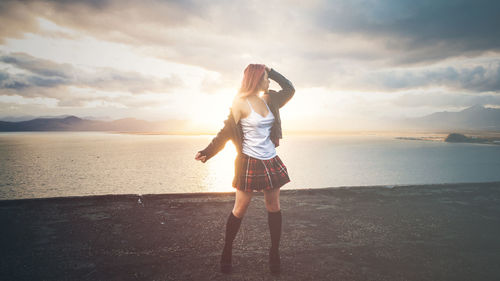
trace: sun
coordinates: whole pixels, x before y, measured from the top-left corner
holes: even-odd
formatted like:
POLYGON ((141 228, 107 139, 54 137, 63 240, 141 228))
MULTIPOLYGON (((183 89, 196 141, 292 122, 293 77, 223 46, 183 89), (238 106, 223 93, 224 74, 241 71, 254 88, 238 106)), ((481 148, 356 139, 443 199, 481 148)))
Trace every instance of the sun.
POLYGON ((191 104, 187 105, 190 109, 186 111, 190 116, 189 117, 197 126, 201 133, 215 133, 222 129, 224 122, 227 118, 231 108, 233 99, 236 94, 234 89, 224 89, 219 92, 213 94, 199 95, 195 96, 191 104))

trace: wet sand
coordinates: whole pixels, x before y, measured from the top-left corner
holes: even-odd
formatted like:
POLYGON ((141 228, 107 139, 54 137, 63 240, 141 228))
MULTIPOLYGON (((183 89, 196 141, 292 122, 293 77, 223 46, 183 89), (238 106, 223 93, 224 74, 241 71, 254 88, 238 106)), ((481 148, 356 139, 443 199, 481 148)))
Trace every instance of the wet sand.
POLYGON ((213 193, 146 195, 120 195, 0 201, 0 220, 2 228, 0 239, 1 258, 0 280, 500 280, 500 183, 483 183, 479 184, 459 184, 387 187, 360 187, 299 190, 281 190, 281 207, 283 215, 283 231, 281 243, 282 271, 280 276, 272 276, 268 271, 267 256, 270 240, 263 194, 255 194, 234 243, 233 259, 234 273, 227 275, 218 272, 226 219, 233 206, 234 193, 213 193))

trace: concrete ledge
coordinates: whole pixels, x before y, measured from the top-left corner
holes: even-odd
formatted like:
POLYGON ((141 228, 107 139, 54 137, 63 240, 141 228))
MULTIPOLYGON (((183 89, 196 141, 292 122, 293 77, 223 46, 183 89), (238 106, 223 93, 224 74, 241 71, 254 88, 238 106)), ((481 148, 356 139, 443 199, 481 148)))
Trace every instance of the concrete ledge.
POLYGON ((278 280, 500 280, 500 215, 500 183, 478 183, 386 187, 354 187, 299 190, 281 190, 281 207, 283 215, 283 228, 281 251, 283 272, 280 277, 270 276, 267 266, 267 255, 270 242, 263 193, 255 193, 234 244, 233 258, 234 272, 228 276, 218 272, 226 220, 234 201, 234 193, 163 194, 155 195, 119 195, 11 200, 0 201, 0 220, 2 227, 0 238, 0 280, 278 280))

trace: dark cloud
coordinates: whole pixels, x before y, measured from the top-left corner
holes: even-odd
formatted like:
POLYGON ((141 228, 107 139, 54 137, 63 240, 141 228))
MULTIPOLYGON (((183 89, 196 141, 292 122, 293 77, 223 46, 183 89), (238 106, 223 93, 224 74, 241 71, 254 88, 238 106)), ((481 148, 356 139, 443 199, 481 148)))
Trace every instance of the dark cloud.
POLYGON ((6 72, 2 70, 0 70, 0 82, 1 82, 8 79, 9 78, 9 74, 6 72))
POLYGON ((10 80, 6 80, 6 81, 1 83, 0 85, 0 89, 2 88, 11 90, 20 91, 22 90, 30 87, 30 85, 21 81, 17 81, 13 80, 9 81, 10 80))
POLYGON ((396 90, 427 87, 436 87, 443 86, 451 89, 460 90, 464 90, 472 92, 500 92, 500 61, 494 61, 487 64, 468 67, 453 67, 433 68, 421 70, 405 70, 383 71, 373 73, 368 75, 364 80, 368 82, 368 87, 372 86, 378 88, 385 90, 396 90))
POLYGON ((69 79, 68 75, 73 69, 70 64, 58 64, 47 60, 39 59, 27 54, 23 53, 16 53, 12 55, 6 55, 0 56, 0 62, 12 65, 20 69, 24 69, 32 73, 47 77, 59 77, 63 79, 69 79))
POLYGON ((7 94, 15 94, 27 97, 45 96, 50 97, 60 97, 53 90, 63 87, 72 86, 83 88, 92 88, 97 90, 110 91, 119 91, 128 92, 134 94, 140 94, 145 92, 162 93, 169 92, 178 87, 183 85, 182 80, 176 76, 160 79, 152 77, 148 77, 136 72, 128 72, 120 71, 110 68, 96 68, 94 72, 87 72, 74 67, 68 64, 60 64, 47 60, 36 58, 24 53, 13 53, 6 55, 0 55, 0 61, 22 71, 21 73, 10 74, 4 70, 0 71, 0 93, 7 94), (42 91, 43 87, 48 91, 42 91))
MULTIPOLYGON (((52 3, 54 3, 62 6, 69 5, 73 5, 78 3, 80 5, 84 5, 88 7, 93 9, 98 10, 102 9, 110 5, 111 1, 107 0, 82 0, 78 1, 74 0, 45 0, 45 2, 52 3)), ((34 2, 32 1, 26 1, 26 0, 23 2, 34 2)))
POLYGON ((31 75, 20 73, 12 75, 7 72, 0 70, 0 92, 2 92, 2 89, 13 90, 19 92, 28 89, 36 87, 49 88, 57 87, 63 85, 67 85, 69 81, 67 80, 55 77, 46 77, 35 75, 31 75))
POLYGON ((433 107, 437 108, 456 107, 467 107, 480 104, 481 105, 500 106, 500 95, 494 94, 485 94, 455 93, 439 93, 434 92, 430 93, 413 93, 405 94, 391 101, 393 104, 398 106, 415 108, 416 107, 433 107))
POLYGON ((386 48, 397 51, 393 55, 393 60, 403 63, 411 63, 432 60, 436 60, 458 55, 465 52, 481 52, 491 50, 500 51, 500 2, 485 0, 472 1, 434 0, 415 1, 407 0, 368 1, 358 0, 346 0, 344 1, 323 1, 313 20, 329 32, 344 34, 357 34, 367 38, 381 38, 386 40, 386 48), (422 54, 419 49, 426 50, 422 54))
POLYGON ((197 13, 201 13, 200 9, 206 5, 197 6, 190 1, 164 1, 148 0, 139 2, 130 0, 109 1, 49 1, 10 1, 0 1, 0 43, 5 42, 5 38, 20 38, 26 32, 39 33, 41 29, 38 22, 38 18, 48 19, 59 25, 76 30, 103 40, 121 42, 141 45, 146 44, 172 44, 176 42, 168 36, 155 36, 162 33, 166 27, 183 25, 197 17, 197 13))

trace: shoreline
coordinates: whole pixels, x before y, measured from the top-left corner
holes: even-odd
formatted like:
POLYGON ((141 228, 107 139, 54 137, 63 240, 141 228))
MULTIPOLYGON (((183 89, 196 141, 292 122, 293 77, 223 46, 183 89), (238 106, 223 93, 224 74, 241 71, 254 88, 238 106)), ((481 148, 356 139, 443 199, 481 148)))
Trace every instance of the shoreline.
MULTIPOLYGON (((316 131, 301 131, 287 130, 287 135, 294 136, 404 136, 425 136, 429 135, 433 136, 446 136, 451 133, 458 133, 477 136, 492 137, 500 137, 500 131, 472 130, 457 129, 439 130, 415 130, 410 129, 406 130, 360 130, 316 131)), ((207 136, 212 137, 216 135, 218 131, 201 131, 197 132, 183 131, 111 131, 75 130, 73 131, 57 130, 48 131, 38 130, 32 131, 0 131, 0 133, 71 133, 98 133, 140 135, 162 135, 185 136, 207 136)))
MULTIPOLYGON (((227 191, 223 192, 190 192, 168 193, 151 193, 141 194, 137 193, 119 194, 107 194, 85 195, 64 196, 46 197, 24 198, 0 199, 0 204, 8 202, 21 201, 54 200, 63 200, 67 199, 72 200, 76 200, 86 198, 93 198, 98 199, 102 197, 104 199, 117 197, 132 198, 154 197, 158 196, 168 198, 198 197, 225 196, 229 195, 234 196, 235 191, 227 191)), ((486 182, 460 182, 421 184, 405 184, 383 185, 371 185, 349 186, 327 187, 292 189, 282 188, 279 193, 297 192, 304 191, 306 192, 328 190, 333 190, 342 189, 340 190, 351 189, 377 188, 388 189, 402 188, 409 187, 407 188, 430 187, 440 187, 453 186, 457 187, 471 185, 496 184, 500 185, 500 181, 490 181, 486 182)), ((263 192, 253 192, 254 196, 263 195, 263 192)))
POLYGON ((283 190, 280 199, 283 221, 280 247, 283 271, 278 278, 269 273, 267 262, 270 243, 264 196, 260 193, 255 194, 244 218, 233 248, 233 274, 226 275, 219 272, 219 258, 223 246, 225 223, 234 203, 234 192, 136 195, 113 195, 40 199, 27 199, 0 201, 0 219, 3 229, 0 239, 0 280, 9 280, 375 280, 499 280, 500 270, 497 266, 500 262, 500 182, 385 187, 361 186, 357 187, 283 190))

